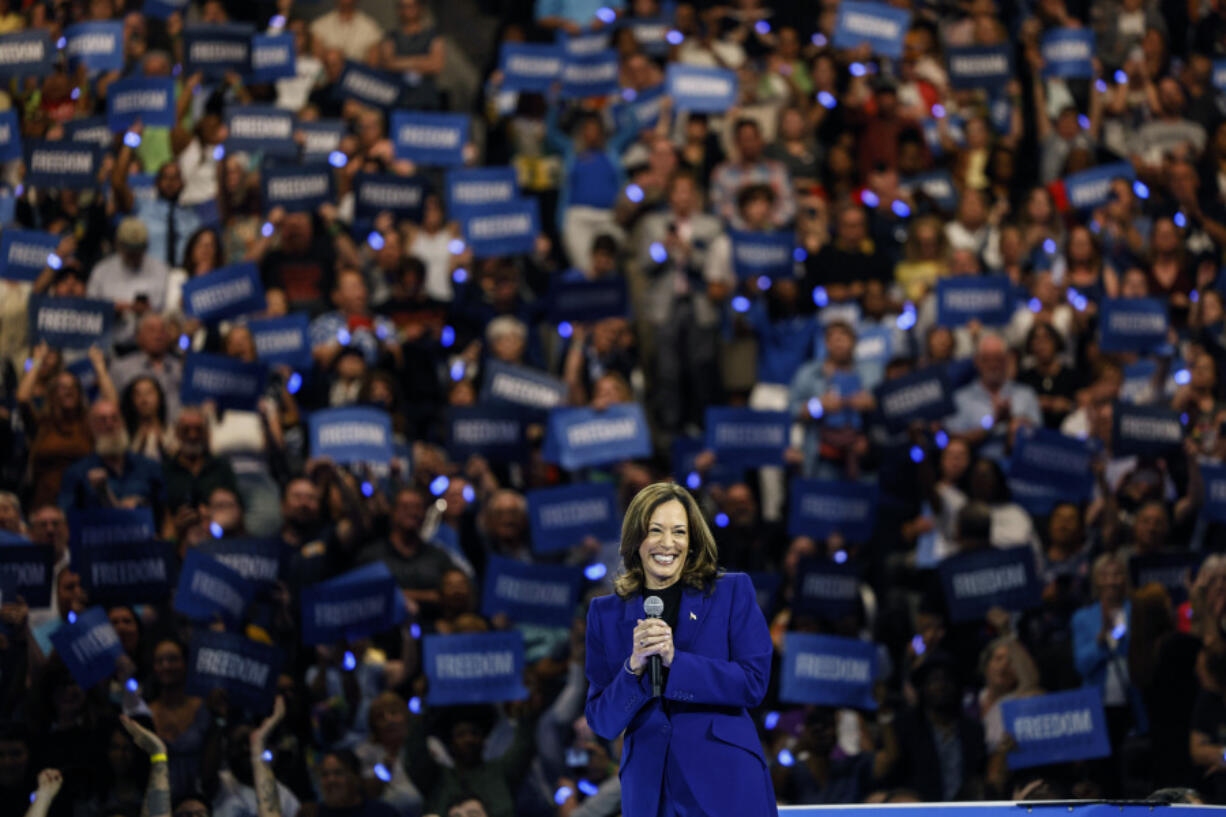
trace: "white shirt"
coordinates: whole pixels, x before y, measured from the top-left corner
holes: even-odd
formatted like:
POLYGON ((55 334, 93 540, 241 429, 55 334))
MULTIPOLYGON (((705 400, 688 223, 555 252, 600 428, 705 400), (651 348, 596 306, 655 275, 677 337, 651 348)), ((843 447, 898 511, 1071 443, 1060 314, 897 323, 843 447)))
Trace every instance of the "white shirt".
POLYGON ((417 231, 409 248, 409 254, 421 260, 426 268, 424 287, 426 292, 430 297, 443 302, 449 302, 454 298, 451 274, 451 256, 449 244, 453 237, 446 229, 431 234, 423 230, 417 231))
POLYGON ((340 49, 348 59, 364 63, 371 47, 379 43, 384 38, 384 32, 372 18, 360 11, 356 11, 347 19, 343 18, 338 11, 334 10, 315 20, 311 25, 311 33, 316 42, 320 43, 326 48, 340 49))
MULTIPOLYGON (((256 795, 253 788, 239 782, 229 770, 219 772, 219 788, 213 803, 213 817, 258 817, 258 809, 256 795)), ((296 817, 300 809, 300 803, 291 791, 278 781, 277 783, 282 817, 296 817)))

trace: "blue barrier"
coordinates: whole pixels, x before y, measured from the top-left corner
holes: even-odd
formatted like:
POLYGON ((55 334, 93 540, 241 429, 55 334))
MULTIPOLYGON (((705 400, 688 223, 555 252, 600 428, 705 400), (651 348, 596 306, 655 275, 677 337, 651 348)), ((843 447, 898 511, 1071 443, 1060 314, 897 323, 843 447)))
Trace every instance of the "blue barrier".
POLYGON ((1034 802, 992 801, 984 802, 925 804, 804 806, 780 806, 779 813, 791 817, 950 817, 951 809, 956 812, 955 817, 1161 817, 1160 812, 1166 812, 1167 817, 1224 817, 1226 808, 1210 806, 1167 805, 1158 803, 1084 801, 1034 802))

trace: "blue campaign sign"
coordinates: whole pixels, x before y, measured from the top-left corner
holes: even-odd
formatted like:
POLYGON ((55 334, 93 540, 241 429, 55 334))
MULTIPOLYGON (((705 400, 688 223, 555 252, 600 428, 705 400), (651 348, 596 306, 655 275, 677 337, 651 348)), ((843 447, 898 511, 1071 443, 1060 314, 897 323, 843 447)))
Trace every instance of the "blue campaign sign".
POLYGON ((933 366, 904 376, 884 381, 874 390, 879 410, 886 425, 893 430, 901 430, 914 420, 940 420, 954 413, 955 409, 950 392, 946 370, 940 366, 933 366))
POLYGON ((108 338, 114 313, 114 302, 105 300, 32 295, 29 300, 29 334, 31 346, 44 341, 52 348, 71 349, 87 349, 93 345, 109 346, 108 338))
POLYGON ((1093 685, 1074 690, 1002 701, 1001 712, 1005 732, 1013 737, 1018 747, 1007 756, 1008 768, 1015 769, 1050 765, 1109 756, 1111 752, 1101 690, 1093 685))
POLYGON ((705 411, 706 447, 715 452, 721 464, 750 468, 771 465, 782 465, 785 450, 788 444, 792 419, 788 412, 763 411, 746 408, 710 406, 705 411))
POLYGON ((581 99, 605 97, 617 92, 619 85, 619 61, 617 52, 613 48, 584 55, 565 55, 560 76, 561 85, 560 94, 561 99, 581 99))
POLYGON ((83 510, 71 510, 67 513, 70 533, 70 546, 72 550, 74 564, 85 555, 78 555, 78 549, 88 550, 95 547, 154 541, 156 530, 151 509, 146 507, 133 509, 115 508, 102 508, 83 510))
POLYGON ((251 80, 256 83, 266 83, 296 76, 296 51, 293 34, 287 34, 265 35, 257 34, 252 38, 250 55, 251 71, 251 80))
POLYGON ((396 111, 392 116, 390 132, 397 158, 406 159, 425 166, 457 167, 464 165, 463 148, 470 138, 470 120, 467 115, 459 114, 396 111))
POLYGON ((855 566, 845 563, 841 565, 825 559, 805 559, 798 566, 793 589, 793 609, 795 615, 811 615, 833 619, 855 614, 860 607, 859 577, 855 566))
POLYGON ((620 103, 613 108, 613 114, 618 130, 637 132, 654 128, 659 120, 662 102, 666 94, 666 84, 662 83, 654 87, 638 92, 631 101, 620 103))
MULTIPOLYGON (((109 149, 115 140, 115 135, 112 131, 106 116, 96 116, 71 120, 64 124, 65 137, 68 141, 95 145, 105 150, 109 149)), ((150 180, 150 189, 152 189, 152 177, 147 174, 132 174, 129 186, 137 175, 146 175, 150 180)))
POLYGON ((47 265, 48 258, 58 247, 62 237, 48 232, 10 228, 5 228, 0 235, 0 278, 18 281, 33 282, 47 265))
POLYGON ((514 631, 460 635, 428 635, 423 640, 423 662, 429 684, 426 702, 431 706, 442 706, 522 700, 529 695, 522 682, 524 666, 524 646, 522 632, 514 631))
POLYGON ((1057 503, 1064 500, 1065 495, 1052 485, 1034 482, 1017 478, 1008 478, 1008 485, 1012 499, 1030 514, 1041 517, 1049 515, 1057 503))
POLYGON ((579 544, 589 536, 603 543, 620 541, 621 523, 615 488, 609 483, 586 482, 531 491, 526 496, 533 552, 546 553, 566 550, 579 544))
POLYGON ((857 364, 870 364, 879 366, 878 372, 883 372, 885 366, 894 355, 894 329, 887 326, 865 326, 857 329, 857 338, 853 353, 857 364))
POLYGON ((850 542, 865 542, 871 538, 875 522, 878 493, 877 485, 802 478, 792 478, 789 489, 789 506, 788 533, 793 536, 808 536, 822 541, 837 532, 850 542))
POLYGON ((166 543, 153 541, 101 545, 74 549, 72 558, 73 570, 79 573, 91 600, 102 603, 158 603, 169 593, 174 570, 170 548, 166 543))
POLYGON ((1169 324, 1167 305, 1163 300, 1152 298, 1106 298, 1100 304, 1100 317, 1099 322, 1100 338, 1099 349, 1104 352, 1130 352, 1149 353, 1166 343, 1169 324))
POLYGON ((251 40, 255 32, 251 25, 224 22, 224 24, 193 24, 185 26, 182 36, 183 44, 184 76, 199 72, 207 79, 222 79, 229 71, 245 76, 250 71, 251 40))
POLYGON ((644 52, 653 57, 666 57, 671 46, 668 40, 668 32, 673 29, 672 21, 663 18, 649 19, 640 18, 628 21, 624 25, 632 30, 635 41, 644 52))
POLYGON ((309 319, 305 313, 295 312, 282 317, 252 320, 247 323, 255 344, 257 358, 270 366, 288 366, 308 370, 312 364, 312 352, 309 340, 309 319))
POLYGON ((673 440, 671 448, 675 482, 695 490, 704 484, 728 486, 744 480, 744 469, 727 465, 717 461, 702 474, 696 470, 695 465, 698 456, 706 450, 705 438, 699 438, 677 435, 673 440))
POLYGON ((255 587, 236 571, 209 555, 191 547, 187 552, 183 562, 174 601, 174 609, 194 621, 208 621, 219 615, 229 627, 236 627, 242 623, 243 614, 255 591, 255 587))
POLYGON ((87 399, 91 403, 98 398, 98 388, 97 373, 88 357, 84 357, 64 367, 65 369, 76 376, 87 399))
POLYGON ((1186 600, 1204 554, 1185 550, 1164 550, 1158 552, 1142 555, 1134 555, 1129 560, 1129 571, 1132 587, 1139 588, 1152 583, 1160 584, 1167 590, 1173 603, 1177 605, 1186 600))
POLYGON ((587 408, 556 408, 550 411, 542 455, 545 461, 557 464, 567 470, 575 470, 650 456, 652 451, 650 435, 642 405, 638 403, 614 404, 602 412, 587 408))
POLYGON ((447 174, 447 211, 450 219, 463 220, 473 208, 489 205, 505 204, 519 199, 520 194, 516 171, 513 167, 501 167, 450 169, 447 174))
POLYGON ((287 212, 310 212, 325 204, 335 200, 332 167, 327 164, 316 164, 309 166, 264 166, 261 171, 261 181, 263 192, 263 201, 266 208, 281 207, 287 212))
POLYGON ((589 55, 610 48, 610 30, 606 29, 570 35, 560 29, 556 35, 556 41, 561 47, 565 56, 589 55))
POLYGON ((0 77, 9 78, 26 76, 39 77, 49 74, 56 57, 56 52, 47 31, 39 29, 32 29, 10 34, 0 35, 0 77))
POLYGON ((292 112, 268 106, 249 105, 226 107, 225 116, 228 134, 225 146, 226 153, 243 152, 261 153, 265 156, 285 158, 297 158, 299 149, 293 138, 295 124, 292 112))
POLYGON ((505 613, 512 622, 562 628, 569 627, 575 616, 584 574, 583 566, 533 565, 492 555, 487 562, 482 595, 481 614, 488 618, 505 613))
POLYGON ((190 353, 185 357, 180 395, 183 405, 200 405, 209 400, 214 401, 218 407, 242 410, 255 410, 259 399, 263 394, 267 372, 266 366, 261 363, 248 363, 235 358, 210 354, 190 353))
POLYGON ((667 94, 671 98, 674 110, 696 113, 717 113, 726 111, 736 103, 739 88, 736 73, 728 69, 691 66, 670 62, 666 75, 667 94))
POLYGON ((1013 312, 1013 300, 1011 283, 1007 276, 990 276, 982 277, 954 276, 940 278, 937 283, 937 323, 942 326, 953 327, 963 326, 973 319, 978 319, 984 326, 1002 326, 1008 324, 1013 312))
POLYGON ((184 312, 188 315, 209 323, 262 311, 267 308, 264 290, 257 265, 249 261, 220 268, 204 275, 193 277, 183 285, 182 296, 184 312))
POLYGON ((1158 362, 1153 358, 1139 360, 1124 367, 1123 374, 1124 380, 1120 390, 1120 401, 1142 405, 1152 403, 1156 400, 1158 389, 1154 379, 1158 371, 1158 362))
POLYGON ((1116 457, 1134 455, 1144 457, 1159 457, 1177 453, 1181 447, 1184 435, 1184 425, 1179 414, 1163 407, 1141 406, 1118 402, 1114 406, 1114 422, 1112 438, 1112 454, 1116 457))
POLYGON ((956 622, 982 619, 992 606, 1018 612, 1031 609, 1040 603, 1040 587, 1036 575, 1033 550, 1025 545, 1001 549, 991 548, 957 554, 940 561, 938 569, 951 619, 956 622))
POLYGON ((853 49, 867 43, 874 54, 895 59, 901 58, 903 39, 910 22, 911 12, 876 2, 864 2, 856 0, 843 0, 838 5, 833 38, 834 47, 840 49, 853 49))
POLYGON ((629 305, 626 279, 619 277, 596 280, 565 280, 555 277, 552 282, 548 298, 548 321, 554 324, 569 322, 587 323, 611 317, 625 317, 629 310, 629 305))
POLYGON ((302 139, 301 148, 301 158, 304 162, 325 160, 335 151, 339 150, 341 142, 348 130, 345 122, 333 118, 309 122, 295 121, 295 135, 300 135, 302 139))
MULTIPOLYGON (((83 65, 90 71, 121 71, 124 66, 123 21, 103 21, 99 22, 78 23, 65 28, 63 35, 65 42, 64 52, 67 56, 71 66, 83 65)), ((113 84, 108 94, 115 88, 113 84)))
POLYGON ((60 141, 31 140, 25 143, 26 184, 38 187, 65 187, 83 190, 96 188, 102 150, 97 146, 89 143, 60 141))
POLYGON ((1095 50, 1095 40, 1093 31, 1088 28, 1064 28, 1051 30, 1043 37, 1040 49, 1043 62, 1043 77, 1084 78, 1092 78, 1094 74, 1093 61, 1095 50))
POLYGON ((514 201, 471 208, 467 210, 462 223, 466 241, 475 258, 485 258, 532 253, 541 230, 538 202, 536 198, 522 198, 514 201))
POLYGON ((919 194, 929 199, 942 210, 952 211, 956 208, 958 197, 951 173, 947 170, 935 170, 911 176, 902 182, 901 189, 912 194, 919 194))
POLYGON ((369 68, 357 62, 349 61, 336 85, 336 94, 343 99, 353 99, 364 104, 383 109, 391 109, 399 99, 402 81, 398 76, 369 68))
POLYGON ((871 642, 833 636, 789 632, 785 636, 779 695, 781 701, 796 704, 811 704, 872 710, 877 706, 872 694, 872 685, 877 673, 877 647, 871 642))
POLYGON ((82 689, 88 690, 111 675, 115 668, 117 659, 124 653, 118 636, 111 624, 105 610, 99 605, 88 609, 77 616, 76 621, 62 624, 50 637, 56 651, 82 689))
POLYGON ((197 629, 191 639, 188 667, 187 690, 189 694, 204 696, 218 688, 226 690, 230 704, 264 715, 272 710, 277 687, 277 680, 284 662, 284 653, 277 647, 255 641, 238 634, 197 629))
POLYGON ((325 644, 343 640, 351 640, 381 633, 399 624, 407 613, 394 579, 384 562, 375 562, 326 581, 303 587, 301 604, 303 628, 302 643, 309 645, 325 644))
POLYGON ((560 77, 564 58, 563 48, 556 45, 506 42, 502 44, 500 52, 500 69, 503 75, 502 90, 521 92, 545 92, 560 77))
POLYGON ((757 599, 760 608, 769 615, 771 611, 781 583, 781 576, 775 572, 749 572, 748 574, 754 586, 757 599))
POLYGON ((360 222, 372 222, 383 212, 391 213, 398 220, 403 219, 420 220, 426 192, 426 182, 421 176, 401 176, 390 174, 358 173, 354 179, 355 219, 360 222))
POLYGON ((1116 162, 1092 168, 1069 175, 1063 181, 1066 199, 1072 209, 1087 211, 1104 205, 1110 199, 1112 182, 1119 178, 1131 182, 1136 179, 1135 172, 1129 162, 1116 162))
POLYGON ((1222 523, 1226 522, 1226 466, 1205 464, 1200 465, 1201 475, 1204 486, 1204 503, 1202 511, 1210 521, 1222 523))
POLYGON ((184 12, 191 0, 143 0, 142 13, 148 17, 165 21, 171 14, 184 12))
POLYGON ((0 112, 0 161, 8 161, 23 157, 23 148, 17 116, 15 110, 0 112))
POLYGON ((524 366, 508 364, 490 359, 485 366, 481 400, 515 405, 538 410, 545 410, 565 405, 570 391, 564 382, 542 371, 524 366))
POLYGON ((528 443, 525 433, 525 424, 522 412, 511 406, 480 404, 469 406, 453 406, 447 410, 447 449, 454 461, 463 462, 472 456, 481 456, 494 463, 523 462, 528 454, 528 443))
POLYGON ((1007 84, 1013 78, 1011 48, 1007 43, 998 45, 955 47, 946 49, 949 77, 951 86, 958 89, 995 89, 1007 84))
POLYGON ((30 608, 49 607, 51 598, 51 589, 55 560, 54 548, 49 545, 18 544, 2 543, 0 547, 0 585, 3 589, 3 601, 7 603, 20 595, 30 608))
POLYGON ((764 275, 772 279, 792 276, 795 265, 793 254, 796 242, 794 234, 789 231, 767 232, 731 230, 730 235, 734 269, 739 280, 756 279, 764 275))
MULTIPOLYGON (((0 227, 11 224, 15 219, 16 198, 10 192, 4 191, 0 191, 0 227)), ((4 261, 0 260, 0 278, 4 277, 2 270, 4 261)))
POLYGON ((1092 491, 1093 483, 1091 468, 1094 452, 1086 441, 1047 429, 1039 429, 1029 433, 1022 433, 1017 435, 1009 472, 1010 477, 1036 484, 1054 486, 1070 499, 1078 500, 1087 498, 1092 491))
POLYGON ((210 537, 194 548, 200 552, 208 555, 218 562, 228 567, 257 588, 274 585, 280 576, 284 550, 282 540, 275 538, 226 538, 218 539, 210 537))
POLYGON ((384 411, 366 407, 352 407, 322 410, 312 413, 309 418, 311 455, 315 457, 329 457, 338 464, 360 463, 388 463, 392 457, 392 435, 389 415, 384 411))

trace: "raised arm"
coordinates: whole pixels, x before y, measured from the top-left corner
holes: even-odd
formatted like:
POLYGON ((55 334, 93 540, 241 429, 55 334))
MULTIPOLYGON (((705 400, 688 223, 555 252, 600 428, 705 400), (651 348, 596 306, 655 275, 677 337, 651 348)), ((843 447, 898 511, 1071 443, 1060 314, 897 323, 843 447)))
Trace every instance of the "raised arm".
POLYGON ((149 756, 150 770, 142 812, 142 817, 171 817, 171 796, 167 750, 164 742, 153 732, 126 715, 120 715, 120 721, 137 746, 149 756))
POLYGON ((38 786, 31 804, 25 813, 25 817, 46 817, 51 804, 58 792, 62 784, 62 775, 58 770, 49 768, 41 771, 38 776, 38 786))
POLYGON ((251 761, 257 801, 258 817, 281 817, 280 798, 276 779, 264 757, 265 743, 267 737, 285 715, 284 699, 277 695, 273 711, 250 736, 251 761))

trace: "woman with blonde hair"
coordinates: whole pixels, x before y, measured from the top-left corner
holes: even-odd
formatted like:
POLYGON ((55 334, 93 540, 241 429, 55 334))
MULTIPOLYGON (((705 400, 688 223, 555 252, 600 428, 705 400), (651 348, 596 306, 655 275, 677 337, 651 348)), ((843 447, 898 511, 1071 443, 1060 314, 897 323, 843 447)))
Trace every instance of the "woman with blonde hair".
POLYGON ((423 795, 407 774, 407 749, 410 728, 408 704, 400 695, 391 691, 383 691, 370 702, 367 716, 369 730, 368 737, 353 749, 362 764, 362 777, 369 782, 377 779, 380 792, 379 799, 393 808, 400 817, 418 817, 423 811, 423 795))
POLYGON ((990 642, 980 655, 980 671, 984 684, 978 696, 979 715, 984 727, 986 749, 990 753, 997 751, 1005 737, 1005 730, 1000 705, 1005 701, 1041 694, 1038 669, 1033 659, 1023 645, 1014 636, 1004 636, 990 642))

